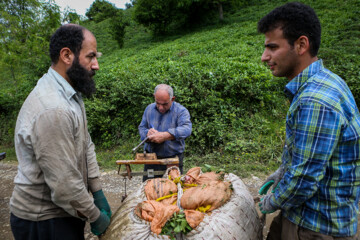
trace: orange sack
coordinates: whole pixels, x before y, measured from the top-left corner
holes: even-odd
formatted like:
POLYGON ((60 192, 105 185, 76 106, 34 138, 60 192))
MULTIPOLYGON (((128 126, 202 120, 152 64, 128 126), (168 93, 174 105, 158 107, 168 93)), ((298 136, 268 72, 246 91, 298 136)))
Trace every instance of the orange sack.
MULTIPOLYGON (((145 187, 144 188, 145 194, 148 200, 155 200, 162 197, 177 193, 178 190, 176 184, 172 181, 168 179, 162 178, 157 178, 149 180, 148 180, 145 187)), ((176 194, 168 198, 164 199, 160 201, 160 202, 164 204, 169 205, 173 204, 177 199, 177 195, 176 194)))
POLYGON ((176 211, 177 213, 181 210, 175 205, 165 205, 156 201, 152 200, 148 200, 138 204, 135 209, 134 211, 137 216, 147 221, 151 222, 150 227, 151 225, 151 231, 159 235, 161 233, 162 229, 162 228, 171 217, 176 211))
POLYGON ((231 197, 232 191, 230 187, 231 183, 230 182, 216 181, 210 181, 210 182, 187 189, 183 194, 181 198, 181 207, 185 209, 191 209, 195 210, 200 207, 206 208, 209 204, 211 206, 206 212, 216 209, 226 203, 231 197))
POLYGON ((190 169, 189 169, 185 176, 185 183, 190 184, 191 184, 195 183, 196 179, 198 179, 199 176, 201 172, 201 168, 199 167, 195 167, 190 169))
POLYGON ((191 227, 194 229, 202 222, 205 215, 204 213, 194 210, 184 210, 184 215, 185 213, 186 220, 190 226, 191 227))
POLYGON ((171 169, 168 174, 168 175, 170 178, 170 180, 173 180, 180 177, 181 176, 179 171, 176 169, 171 169))
POLYGON ((211 181, 215 181, 219 180, 220 175, 215 173, 216 172, 208 172, 201 174, 201 168, 199 167, 196 167, 189 169, 185 176, 185 183, 188 184, 196 184, 200 185, 205 184, 211 181))

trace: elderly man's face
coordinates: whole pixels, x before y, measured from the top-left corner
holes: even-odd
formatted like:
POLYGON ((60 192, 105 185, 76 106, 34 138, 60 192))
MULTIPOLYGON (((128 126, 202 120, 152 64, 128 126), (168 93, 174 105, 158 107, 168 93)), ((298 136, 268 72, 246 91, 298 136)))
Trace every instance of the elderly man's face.
POLYGON ((154 94, 156 106, 159 112, 163 114, 167 112, 170 108, 172 104, 173 100, 174 102, 175 97, 170 98, 169 93, 165 90, 160 89, 154 94))

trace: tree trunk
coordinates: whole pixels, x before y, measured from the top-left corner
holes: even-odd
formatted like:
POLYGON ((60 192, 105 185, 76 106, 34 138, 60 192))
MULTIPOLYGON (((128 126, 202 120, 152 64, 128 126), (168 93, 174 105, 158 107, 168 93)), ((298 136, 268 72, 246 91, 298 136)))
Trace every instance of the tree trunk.
POLYGON ((219 17, 220 21, 223 21, 223 10, 222 3, 220 2, 218 3, 219 17))
POLYGON ((17 80, 15 76, 15 72, 13 67, 11 64, 10 67, 11 74, 13 78, 14 84, 15 84, 16 94, 18 91, 18 85, 17 80))

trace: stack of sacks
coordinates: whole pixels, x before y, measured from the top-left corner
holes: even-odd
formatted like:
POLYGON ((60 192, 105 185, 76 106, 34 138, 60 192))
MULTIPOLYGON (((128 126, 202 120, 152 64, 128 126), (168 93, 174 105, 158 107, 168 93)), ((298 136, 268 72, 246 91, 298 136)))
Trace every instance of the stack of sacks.
POLYGON ((150 179, 143 183, 142 187, 128 196, 112 218, 111 223, 108 229, 101 239, 103 240, 118 239, 150 240, 157 239, 171 239, 165 235, 159 235, 167 221, 172 217, 175 212, 178 213, 183 210, 185 214, 186 220, 193 230, 185 234, 177 235, 177 239, 191 240, 202 239, 237 239, 252 240, 261 239, 262 227, 252 198, 246 187, 241 180, 235 174, 217 174, 214 172, 202 173, 200 167, 196 167, 189 170, 185 176, 181 176, 177 167, 171 167, 164 176, 164 178, 150 179))

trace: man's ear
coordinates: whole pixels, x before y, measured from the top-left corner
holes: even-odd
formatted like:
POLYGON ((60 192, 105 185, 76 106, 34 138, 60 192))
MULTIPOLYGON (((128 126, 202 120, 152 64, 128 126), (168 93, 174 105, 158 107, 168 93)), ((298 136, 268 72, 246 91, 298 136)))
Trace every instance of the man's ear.
POLYGON ((174 101, 175 100, 175 96, 174 95, 171 99, 171 101, 174 101))
POLYGON ((74 55, 70 49, 66 47, 65 47, 61 49, 60 52, 59 60, 60 60, 66 64, 67 65, 71 65, 73 61, 74 57, 74 55))
POLYGON ((307 36, 302 35, 296 40, 294 44, 296 52, 300 55, 306 54, 305 53, 310 51, 310 45, 309 40, 307 36))

